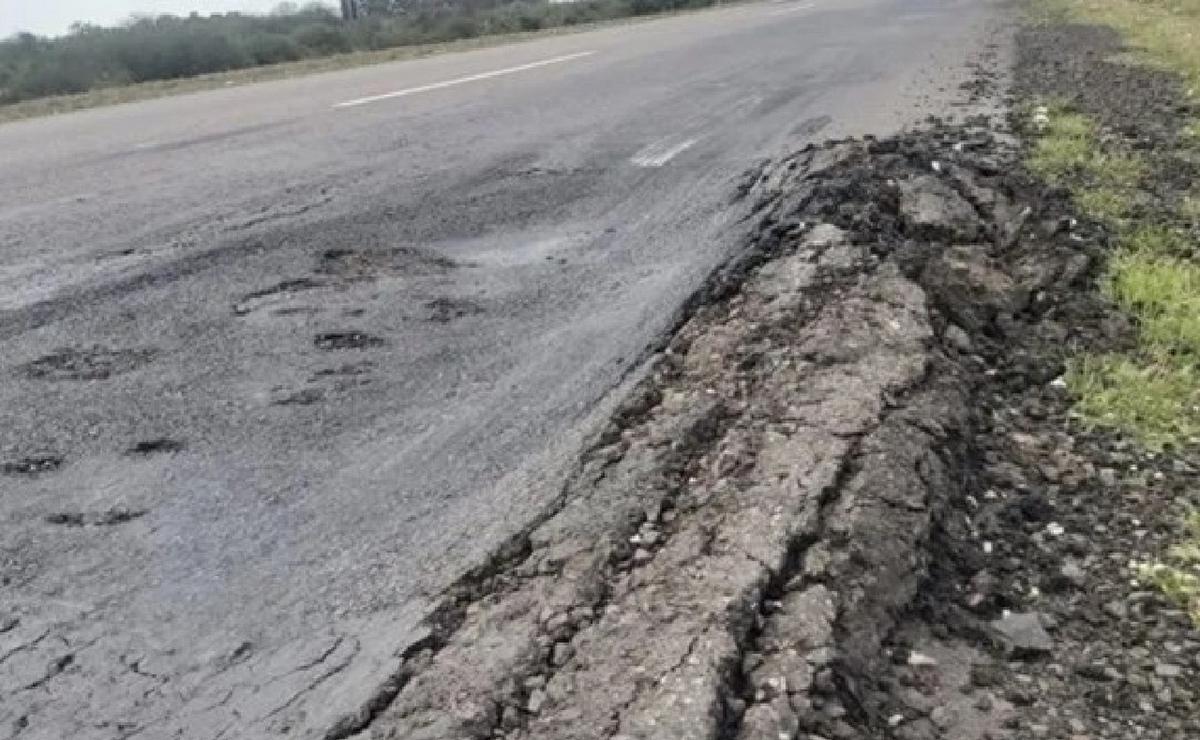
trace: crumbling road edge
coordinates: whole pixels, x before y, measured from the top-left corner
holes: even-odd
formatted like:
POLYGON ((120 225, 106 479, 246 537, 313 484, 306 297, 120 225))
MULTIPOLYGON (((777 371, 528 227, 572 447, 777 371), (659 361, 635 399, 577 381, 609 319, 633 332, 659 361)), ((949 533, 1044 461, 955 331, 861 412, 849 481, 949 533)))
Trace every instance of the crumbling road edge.
POLYGON ((823 731, 840 736, 879 724, 858 688, 886 657, 881 647, 928 572, 926 543, 948 498, 958 496, 971 419, 972 368, 962 360, 973 336, 986 339, 1027 306, 1033 295, 1014 264, 1001 264, 1024 215, 993 179, 997 144, 984 129, 960 128, 930 135, 956 139, 962 162, 932 162, 929 148, 899 140, 844 142, 814 147, 765 169, 750 188, 760 226, 746 256, 691 314, 582 462, 554 514, 517 539, 487 567, 461 582, 438 615, 427 642, 409 651, 393 682, 328 737, 461 738, 779 738, 823 731))

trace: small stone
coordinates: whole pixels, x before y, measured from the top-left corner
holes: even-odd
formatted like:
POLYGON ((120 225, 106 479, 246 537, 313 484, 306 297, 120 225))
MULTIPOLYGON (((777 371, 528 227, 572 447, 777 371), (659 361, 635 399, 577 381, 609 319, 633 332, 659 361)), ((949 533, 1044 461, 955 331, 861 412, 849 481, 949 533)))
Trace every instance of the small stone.
POLYGON ((912 687, 905 687, 898 697, 904 705, 915 712, 923 715, 929 713, 935 706, 934 700, 917 689, 912 687))
POLYGON ((1081 587, 1084 583, 1086 579, 1086 573, 1078 563, 1072 560, 1068 560, 1060 567, 1060 574, 1063 580, 1075 587, 1081 587))
POLYGON ((951 324, 946 330, 944 335, 946 340, 954 347, 965 353, 973 352, 973 343, 970 337, 965 330, 958 326, 951 324))
POLYGON ((556 632, 566 627, 570 624, 570 618, 568 614, 564 613, 557 613, 546 622, 546 630, 551 633, 556 632))
POLYGON ((1084 663, 1074 666, 1075 673, 1086 679, 1097 681, 1108 681, 1112 680, 1108 667, 1102 664, 1094 663, 1084 663))
POLYGON ((1175 678, 1182 675, 1182 668, 1173 664, 1159 661, 1155 663, 1154 671, 1157 676, 1164 678, 1175 678))
POLYGON ((900 213, 916 236, 941 237, 960 242, 971 242, 979 236, 982 230, 978 216, 972 206, 960 195, 938 177, 929 175, 920 175, 899 183, 900 195, 900 213))
POLYGON ((938 666, 938 661, 932 657, 919 652, 914 651, 909 654, 907 661, 907 665, 914 667, 923 667, 938 666))
POLYGON ((938 727, 944 730, 957 723, 958 719, 956 712, 947 706, 939 706, 932 711, 929 716, 930 720, 938 727))
POLYGON ((657 530, 652 529, 648 529, 637 535, 641 543, 647 547, 652 547, 660 541, 661 536, 657 530))
POLYGON ((650 561, 653 557, 653 554, 649 551, 643 548, 638 548, 633 555, 633 562, 640 565, 650 561))
POLYGON ((983 688, 997 686, 1003 682, 1003 677, 1001 671, 998 667, 987 664, 973 664, 970 669, 970 676, 972 684, 977 687, 983 688))
POLYGON ((844 230, 832 224, 821 223, 813 226, 803 239, 803 245, 807 247, 829 247, 847 242, 848 238, 844 230))
POLYGON ((547 680, 545 676, 540 674, 536 674, 529 677, 522 683, 526 688, 532 690, 539 689, 545 687, 547 680))
POLYGON ((538 714, 543 707, 546 701, 546 693, 540 689, 536 689, 531 693, 526 706, 527 711, 532 714, 538 714))
POLYGON ((898 713, 892 715, 888 718, 887 723, 890 728, 895 728, 904 722, 905 718, 903 714, 898 713))
POLYGON ((1015 657, 1025 657, 1049 654, 1053 648, 1053 641, 1043 626, 1040 615, 1033 612, 1028 613, 1009 613, 991 623, 991 627, 999 637, 1006 650, 1015 657))
POLYGON ((518 708, 511 706, 506 706, 503 711, 501 717, 501 729, 510 730, 517 728, 520 724, 520 714, 518 708))
POLYGON ((560 642, 555 644, 553 649, 552 660, 555 666, 562 666, 574 655, 574 649, 568 642, 560 642))

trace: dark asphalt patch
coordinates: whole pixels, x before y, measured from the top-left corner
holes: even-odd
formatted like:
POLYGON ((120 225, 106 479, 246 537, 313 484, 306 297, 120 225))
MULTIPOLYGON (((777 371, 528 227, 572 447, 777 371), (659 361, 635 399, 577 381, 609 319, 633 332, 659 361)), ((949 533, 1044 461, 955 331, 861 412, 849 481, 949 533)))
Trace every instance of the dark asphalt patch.
POLYGON ((484 310, 480 305, 470 300, 440 297, 424 303, 424 307, 428 312, 427 316, 428 320, 438 323, 446 323, 466 317, 482 314, 484 310))
POLYGON ((86 348, 63 348, 39 358, 18 368, 18 372, 31 379, 51 381, 80 381, 101 380, 131 372, 151 362, 156 352, 150 349, 113 349, 97 345, 86 348))
POLYGON ((56 470, 62 466, 65 458, 55 455, 34 455, 0 463, 0 473, 5 475, 33 477, 56 470))
POLYGON ((318 379, 334 377, 354 377, 368 374, 375 369, 375 364, 366 360, 365 362, 349 363, 331 368, 324 368, 313 373, 313 379, 318 379))
POLYGON ((348 280, 365 280, 379 277, 413 275, 423 275, 448 271, 461 265, 457 261, 425 249, 410 247, 397 247, 388 249, 354 249, 342 248, 325 250, 317 259, 316 272, 348 280))
POLYGON ((272 405, 281 406, 307 406, 316 404, 322 401, 325 396, 324 390, 317 388, 305 388, 300 390, 286 394, 272 401, 272 405))
POLYGON ((386 343, 384 339, 364 332, 352 331, 348 332, 335 332, 318 334, 313 341, 315 347, 321 350, 330 351, 367 349, 382 346, 386 343))
POLYGON ((181 452, 185 446, 183 442, 168 437, 162 437, 140 441, 125 451, 126 456, 145 457, 157 454, 167 454, 181 452))
POLYGON ((44 516, 44 521, 49 524, 70 527, 81 527, 90 526, 101 527, 114 526, 127 523, 145 516, 148 512, 143 509, 128 509, 119 507, 100 512, 58 512, 44 516))

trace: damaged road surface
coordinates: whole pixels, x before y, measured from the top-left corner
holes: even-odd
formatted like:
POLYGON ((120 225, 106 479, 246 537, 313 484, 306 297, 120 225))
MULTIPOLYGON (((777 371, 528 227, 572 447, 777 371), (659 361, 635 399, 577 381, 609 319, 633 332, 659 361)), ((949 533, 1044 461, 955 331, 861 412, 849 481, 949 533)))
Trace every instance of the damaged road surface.
POLYGON ((893 131, 958 98, 967 55, 986 42, 996 12, 988 3, 856 1, 834 5, 752 4, 411 63, 165 100, 0 127, 0 378, 0 738, 636 738, 843 736, 870 720, 853 694, 927 570, 924 545, 959 474, 972 389, 944 348, 982 341, 1024 295, 986 246, 1009 243, 989 211, 1003 201, 986 182, 932 172, 926 159, 859 143, 808 149, 745 178, 748 167, 822 137, 893 131), (342 109, 337 103, 572 55, 572 61, 468 89, 463 85, 342 109), (30 147, 43 125, 62 147, 30 147))
POLYGON ((959 181, 926 176, 930 148, 904 150, 894 141, 816 147, 768 168, 751 189, 761 230, 744 259, 715 279, 707 302, 683 325, 589 452, 565 491, 561 510, 512 543, 500 559, 463 581, 442 607, 429 643, 410 652, 383 709, 353 726, 380 738, 482 738, 607 739, 711 738, 876 737, 855 686, 878 671, 887 640, 928 575, 929 541, 942 511, 959 493, 969 434, 972 385, 946 334, 965 343, 1021 309, 1022 290, 989 256, 1006 237, 995 225, 1016 213, 970 171, 959 169, 959 181))

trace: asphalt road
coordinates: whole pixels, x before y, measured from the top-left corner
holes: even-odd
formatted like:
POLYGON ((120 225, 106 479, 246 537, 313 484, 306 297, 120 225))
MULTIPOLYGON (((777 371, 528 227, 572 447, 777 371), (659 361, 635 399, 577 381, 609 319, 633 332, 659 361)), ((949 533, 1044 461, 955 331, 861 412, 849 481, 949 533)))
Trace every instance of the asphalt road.
POLYGON ((738 246, 740 207, 730 205, 739 177, 757 161, 816 138, 893 130, 959 99, 965 61, 982 46, 999 11, 986 0, 819 0, 743 5, 495 48, 179 97, 0 126, 0 639, 0 738, 321 737, 341 715, 358 709, 396 667, 395 654, 423 635, 420 622, 442 590, 545 508, 555 495, 580 443, 689 293, 738 246))

